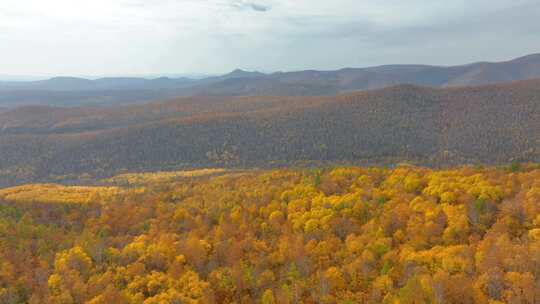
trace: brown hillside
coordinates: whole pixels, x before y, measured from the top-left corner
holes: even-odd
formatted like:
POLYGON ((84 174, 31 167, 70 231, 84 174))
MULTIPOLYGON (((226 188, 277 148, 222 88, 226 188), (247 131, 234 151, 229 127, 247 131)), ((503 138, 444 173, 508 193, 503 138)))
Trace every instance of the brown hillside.
POLYGON ((394 161, 413 160, 424 164, 439 165, 458 163, 502 163, 517 160, 539 161, 540 152, 540 79, 490 86, 436 89, 406 85, 333 97, 193 97, 149 104, 106 108, 73 108, 27 107, 0 113, 0 168, 4 185, 24 180, 41 179, 51 175, 80 174, 86 172, 108 175, 123 169, 131 170, 162 169, 173 167, 224 164, 267 164, 273 161, 292 162, 302 160, 327 161, 375 161, 389 159, 394 161))

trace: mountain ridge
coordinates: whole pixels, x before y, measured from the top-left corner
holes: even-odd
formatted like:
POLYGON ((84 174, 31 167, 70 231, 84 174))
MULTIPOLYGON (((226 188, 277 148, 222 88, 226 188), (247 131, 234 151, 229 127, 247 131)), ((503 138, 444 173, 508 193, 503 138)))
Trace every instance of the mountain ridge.
MULTIPOLYGON (((227 74, 200 79, 160 77, 151 79, 132 77, 106 77, 93 80, 74 77, 56 77, 46 80, 23 82, 0 82, 0 105, 6 105, 8 98, 11 106, 19 104, 42 103, 41 95, 59 95, 63 98, 74 100, 72 105, 87 104, 101 104, 100 100, 106 99, 111 101, 103 103, 115 105, 115 101, 126 102, 122 95, 131 90, 143 92, 147 95, 155 95, 155 99, 144 97, 144 101, 164 99, 173 96, 206 96, 210 95, 245 96, 270 95, 285 96, 301 96, 334 95, 340 93, 380 88, 404 83, 425 86, 441 87, 491 84, 536 78, 540 78, 540 52, 502 62, 481 62, 452 66, 442 66, 407 64, 395 64, 361 68, 348 68, 326 71, 311 70, 284 72, 278 72, 267 74, 255 71, 246 71, 237 69, 227 74), (26 97, 17 96, 21 94, 26 97)), ((133 93, 133 100, 139 99, 133 93)), ((52 100, 45 104, 55 104, 52 100)))

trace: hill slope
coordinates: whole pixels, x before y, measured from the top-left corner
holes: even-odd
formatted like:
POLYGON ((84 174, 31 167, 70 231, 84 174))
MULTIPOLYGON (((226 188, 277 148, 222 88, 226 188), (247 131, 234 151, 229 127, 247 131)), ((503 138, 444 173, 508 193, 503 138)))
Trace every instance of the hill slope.
POLYGON ((42 179, 50 175, 80 174, 87 172, 103 175, 109 175, 123 169, 132 170, 152 170, 190 166, 223 164, 267 164, 274 161, 291 162, 303 160, 324 161, 347 161, 416 160, 424 164, 440 165, 471 162, 500 163, 516 160, 539 161, 540 152, 540 79, 507 84, 475 87, 434 89, 404 85, 384 89, 331 97, 194 97, 156 103, 108 108, 78 108, 26 107, 0 113, 0 169, 2 173, 2 184, 12 184, 27 180, 42 179))

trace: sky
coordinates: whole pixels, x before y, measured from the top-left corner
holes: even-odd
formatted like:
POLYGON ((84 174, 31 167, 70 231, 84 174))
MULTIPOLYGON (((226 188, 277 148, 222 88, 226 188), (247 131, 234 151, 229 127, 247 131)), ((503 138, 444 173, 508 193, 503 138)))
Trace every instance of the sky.
POLYGON ((324 70, 401 63, 415 63, 445 65, 463 64, 478 61, 502 61, 540 51, 540 0, 290 0, 0 0, 0 75, 78 76, 83 75, 106 76, 119 75, 212 74, 225 73, 237 68, 269 72, 313 69, 324 70))

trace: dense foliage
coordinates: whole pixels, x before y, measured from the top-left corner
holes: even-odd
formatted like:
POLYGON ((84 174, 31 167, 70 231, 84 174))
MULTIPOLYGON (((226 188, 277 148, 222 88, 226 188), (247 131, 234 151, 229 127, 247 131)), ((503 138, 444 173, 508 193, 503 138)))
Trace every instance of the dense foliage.
MULTIPOLYGON (((538 303, 540 299, 540 168, 515 165, 506 169, 466 167, 441 171, 405 166, 394 169, 374 168, 343 168, 312 170, 285 170, 225 173, 219 176, 198 176, 163 182, 151 175, 146 185, 116 190, 112 195, 109 187, 96 188, 92 201, 64 201, 38 196, 32 201, 6 196, 0 206, 0 303, 343 303, 538 303)), ((18 189, 27 192, 34 186, 18 189)), ((69 187, 64 192, 78 189, 69 187)))

